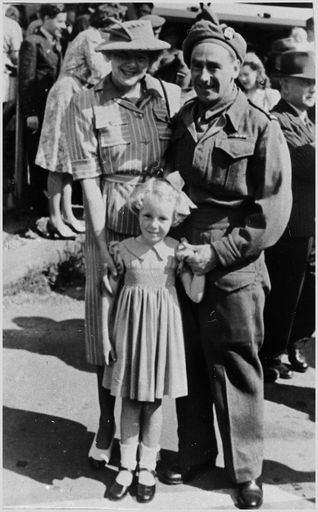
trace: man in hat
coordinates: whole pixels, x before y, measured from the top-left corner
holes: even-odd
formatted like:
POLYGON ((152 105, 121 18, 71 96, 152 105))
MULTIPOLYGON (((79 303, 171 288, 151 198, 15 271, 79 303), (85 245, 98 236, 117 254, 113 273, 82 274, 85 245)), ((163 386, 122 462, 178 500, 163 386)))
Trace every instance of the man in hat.
POLYGON ((287 141, 291 157, 292 173, 293 206, 288 226, 278 243, 266 251, 266 260, 272 285, 272 290, 265 307, 265 338, 261 353, 265 380, 274 381, 279 377, 292 378, 292 371, 281 362, 281 355, 287 350, 292 369, 299 372, 305 372, 308 366, 300 348, 313 333, 315 324, 314 287, 311 282, 314 278, 310 270, 309 259, 313 246, 315 206, 315 126, 308 116, 308 110, 315 106, 315 68, 313 51, 291 51, 282 55, 281 66, 281 100, 275 107, 273 113, 277 118, 287 141), (302 321, 301 315, 306 320, 302 321))
POLYGON ((191 68, 192 82, 198 96, 188 101, 179 112, 173 138, 170 159, 173 168, 180 171, 185 181, 187 193, 198 207, 180 227, 177 235, 182 239, 177 252, 179 259, 187 255, 186 262, 195 273, 206 275, 205 295, 201 304, 193 306, 180 294, 184 320, 189 396, 177 400, 179 447, 179 464, 166 469, 161 476, 164 482, 171 484, 185 482, 210 465, 216 464, 217 448, 212 409, 214 403, 222 440, 226 471, 238 490, 238 506, 249 509, 260 507, 263 499, 261 477, 263 457, 263 377, 258 352, 263 340, 263 309, 266 293, 270 286, 264 260, 263 250, 277 242, 286 227, 291 206, 290 162, 287 145, 277 121, 250 102, 235 84, 246 49, 246 41, 230 27, 217 25, 206 19, 194 24, 184 42, 183 49, 185 62, 191 68))

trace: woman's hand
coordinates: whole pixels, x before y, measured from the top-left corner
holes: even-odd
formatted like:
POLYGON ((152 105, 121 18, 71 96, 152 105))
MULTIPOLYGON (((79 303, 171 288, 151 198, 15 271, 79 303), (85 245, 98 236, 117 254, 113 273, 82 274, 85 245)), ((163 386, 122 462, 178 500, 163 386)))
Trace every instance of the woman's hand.
POLYGON ((117 358, 116 352, 112 344, 110 342, 108 343, 103 344, 103 350, 105 361, 106 366, 111 366, 116 362, 117 358))
POLYGON ((115 264, 112 258, 108 252, 107 250, 107 254, 102 255, 101 258, 102 262, 101 275, 101 293, 103 293, 103 288, 109 295, 113 295, 113 293, 111 285, 109 279, 109 275, 110 275, 115 279, 117 278, 118 274, 115 264))

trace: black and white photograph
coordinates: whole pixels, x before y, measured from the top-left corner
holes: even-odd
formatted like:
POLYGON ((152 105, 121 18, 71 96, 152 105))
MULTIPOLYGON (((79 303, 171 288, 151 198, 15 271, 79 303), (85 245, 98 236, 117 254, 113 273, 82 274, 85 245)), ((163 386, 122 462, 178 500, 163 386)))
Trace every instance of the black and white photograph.
POLYGON ((263 509, 312 511, 316 509, 316 371, 316 282, 315 223, 316 197, 315 104, 317 25, 317 7, 314 2, 216 0, 204 3, 164 2, 66 3, 1 2, 2 67, 2 511, 107 511, 202 512, 263 509))

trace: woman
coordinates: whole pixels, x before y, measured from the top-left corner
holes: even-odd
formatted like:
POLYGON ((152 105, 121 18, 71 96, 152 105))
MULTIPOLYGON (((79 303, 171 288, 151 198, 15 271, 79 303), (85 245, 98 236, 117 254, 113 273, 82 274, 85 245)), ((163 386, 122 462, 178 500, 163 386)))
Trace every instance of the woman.
POLYGON ((91 18, 91 27, 81 32, 69 46, 66 53, 60 75, 50 92, 47 100, 44 121, 36 160, 36 164, 49 171, 47 186, 48 190, 50 219, 48 225, 48 233, 63 239, 75 237, 74 233, 81 233, 85 231, 84 224, 74 216, 72 209, 72 173, 71 164, 66 145, 66 138, 63 126, 65 111, 73 95, 83 89, 94 85, 110 71, 110 65, 101 54, 95 52, 96 46, 101 43, 106 36, 101 30, 109 24, 109 14, 115 14, 113 6, 111 12, 106 4, 97 7, 91 18))
POLYGON ((111 358, 109 353, 103 353, 101 326, 101 289, 99 285, 103 281, 106 288, 110 289, 107 275, 108 271, 115 275, 116 271, 108 252, 108 243, 114 240, 121 240, 139 234, 138 218, 131 213, 126 203, 129 195, 151 170, 163 164, 163 156, 171 136, 170 117, 179 109, 180 91, 178 86, 161 82, 147 74, 148 69, 163 49, 168 48, 169 44, 154 38, 150 21, 134 20, 122 23, 118 22, 107 29, 110 37, 97 48, 111 60, 111 73, 92 89, 84 91, 73 97, 66 115, 66 129, 74 179, 80 180, 83 192, 87 233, 86 238, 86 267, 85 321, 86 351, 88 362, 96 366, 100 409, 99 428, 89 453, 89 460, 96 466, 109 461, 114 430, 114 399, 108 390, 102 387, 104 368, 111 358))
POLYGON ((254 53, 251 52, 246 54, 246 56, 241 68, 240 73, 238 78, 239 84, 249 99, 256 105, 269 112, 278 102, 280 99, 280 95, 279 91, 270 88, 270 81, 266 74, 264 66, 258 56, 254 53))

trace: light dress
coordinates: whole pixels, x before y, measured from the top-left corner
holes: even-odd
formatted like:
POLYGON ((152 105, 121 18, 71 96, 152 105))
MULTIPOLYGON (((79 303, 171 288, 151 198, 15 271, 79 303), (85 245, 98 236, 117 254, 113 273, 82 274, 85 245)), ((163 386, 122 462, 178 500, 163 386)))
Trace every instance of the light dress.
POLYGON ((97 28, 92 27, 79 33, 69 45, 66 52, 58 79, 51 89, 48 95, 45 110, 45 114, 36 159, 37 165, 52 172, 67 173, 72 174, 72 166, 67 146, 64 122, 65 112, 73 95, 84 89, 88 85, 94 85, 110 72, 111 66, 101 52, 95 52, 95 48, 106 38, 97 28))
POLYGON ((152 247, 145 244, 139 235, 116 243, 125 267, 124 282, 119 294, 115 310, 111 337, 118 357, 111 372, 106 368, 103 385, 110 389, 112 395, 144 401, 153 401, 166 395, 172 398, 188 395, 183 331, 180 308, 175 287, 177 262, 174 251, 179 241, 169 237, 152 247))
POLYGON ((279 101, 281 96, 279 91, 275 89, 269 88, 263 89, 259 88, 251 94, 247 94, 247 96, 251 101, 252 103, 261 108, 267 112, 270 112, 273 108, 279 101))

